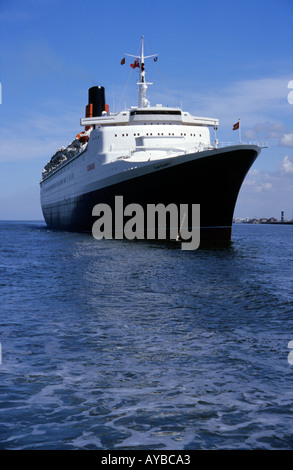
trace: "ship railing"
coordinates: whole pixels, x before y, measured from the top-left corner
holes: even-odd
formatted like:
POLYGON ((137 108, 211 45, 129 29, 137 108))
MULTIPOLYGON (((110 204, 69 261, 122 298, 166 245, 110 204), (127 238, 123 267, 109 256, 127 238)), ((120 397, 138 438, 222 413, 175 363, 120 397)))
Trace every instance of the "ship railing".
POLYGON ((263 142, 257 141, 243 141, 239 143, 231 142, 217 142, 213 144, 213 148, 221 148, 238 145, 253 145, 258 146, 261 148, 267 148, 268 146, 268 145, 267 141, 261 141, 263 142))

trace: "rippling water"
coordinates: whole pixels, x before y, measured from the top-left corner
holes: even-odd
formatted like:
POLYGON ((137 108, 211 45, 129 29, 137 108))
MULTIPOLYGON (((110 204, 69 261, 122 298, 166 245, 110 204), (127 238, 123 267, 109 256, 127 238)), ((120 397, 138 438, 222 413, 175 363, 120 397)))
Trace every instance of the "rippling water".
POLYGON ((228 247, 202 248, 193 252, 181 250, 179 246, 160 243, 107 240, 96 241, 92 236, 51 231, 41 222, 1 222, 1 275, 0 340, 2 348, 2 361, 0 365, 1 395, 0 448, 7 449, 287 449, 293 448, 293 367, 288 360, 288 344, 293 338, 293 300, 292 296, 293 226, 235 225, 233 231, 233 243, 228 247))

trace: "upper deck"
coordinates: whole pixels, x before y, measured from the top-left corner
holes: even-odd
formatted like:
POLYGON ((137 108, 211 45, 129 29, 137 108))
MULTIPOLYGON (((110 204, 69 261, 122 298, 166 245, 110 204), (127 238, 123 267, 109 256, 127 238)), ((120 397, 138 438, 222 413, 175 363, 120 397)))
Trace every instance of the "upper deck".
POLYGON ((162 107, 161 105, 157 105, 154 107, 146 107, 142 108, 138 107, 134 107, 116 114, 105 113, 101 116, 81 118, 80 122, 81 126, 92 126, 96 127, 103 126, 114 126, 137 125, 167 124, 186 125, 197 126, 218 127, 219 123, 219 119, 194 116, 177 108, 162 107))

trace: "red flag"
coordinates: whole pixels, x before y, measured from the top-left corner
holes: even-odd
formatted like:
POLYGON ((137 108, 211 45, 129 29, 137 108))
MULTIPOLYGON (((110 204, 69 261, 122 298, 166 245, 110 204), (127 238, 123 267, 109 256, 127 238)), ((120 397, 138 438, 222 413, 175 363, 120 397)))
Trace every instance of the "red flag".
POLYGON ((125 59, 124 57, 121 61, 121 65, 125 64, 125 59))
POLYGON ((235 130, 239 129, 239 120, 237 123, 233 125, 233 129, 231 130, 235 130))
POLYGON ((140 67, 139 61, 138 57, 134 62, 135 63, 129 65, 134 69, 137 67, 140 67))

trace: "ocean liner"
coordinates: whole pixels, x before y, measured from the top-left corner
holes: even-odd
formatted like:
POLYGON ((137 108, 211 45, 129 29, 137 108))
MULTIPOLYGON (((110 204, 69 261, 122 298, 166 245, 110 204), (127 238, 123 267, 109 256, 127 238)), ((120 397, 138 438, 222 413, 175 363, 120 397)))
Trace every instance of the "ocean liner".
POLYGON ((138 92, 139 96, 138 105, 117 113, 111 113, 105 99, 105 90, 103 86, 96 86, 89 89, 85 117, 79 122, 84 128, 67 147, 63 147, 57 151, 43 169, 40 184, 41 204, 44 217, 48 227, 69 231, 91 232, 94 222, 93 209, 96 204, 105 203, 115 210, 115 196, 123 196, 124 205, 135 203, 145 207, 149 204, 171 204, 200 204, 200 240, 231 240, 233 214, 239 191, 247 173, 260 152, 261 148, 258 144, 240 144, 220 146, 216 138, 216 131, 219 123, 218 119, 194 116, 178 108, 159 105, 151 106, 146 94, 149 83, 145 81, 145 59, 152 57, 156 60, 157 56, 144 56, 144 42, 142 36, 140 54, 133 57, 131 68, 139 68, 138 92), (215 130, 215 141, 211 142, 210 129, 215 130))

